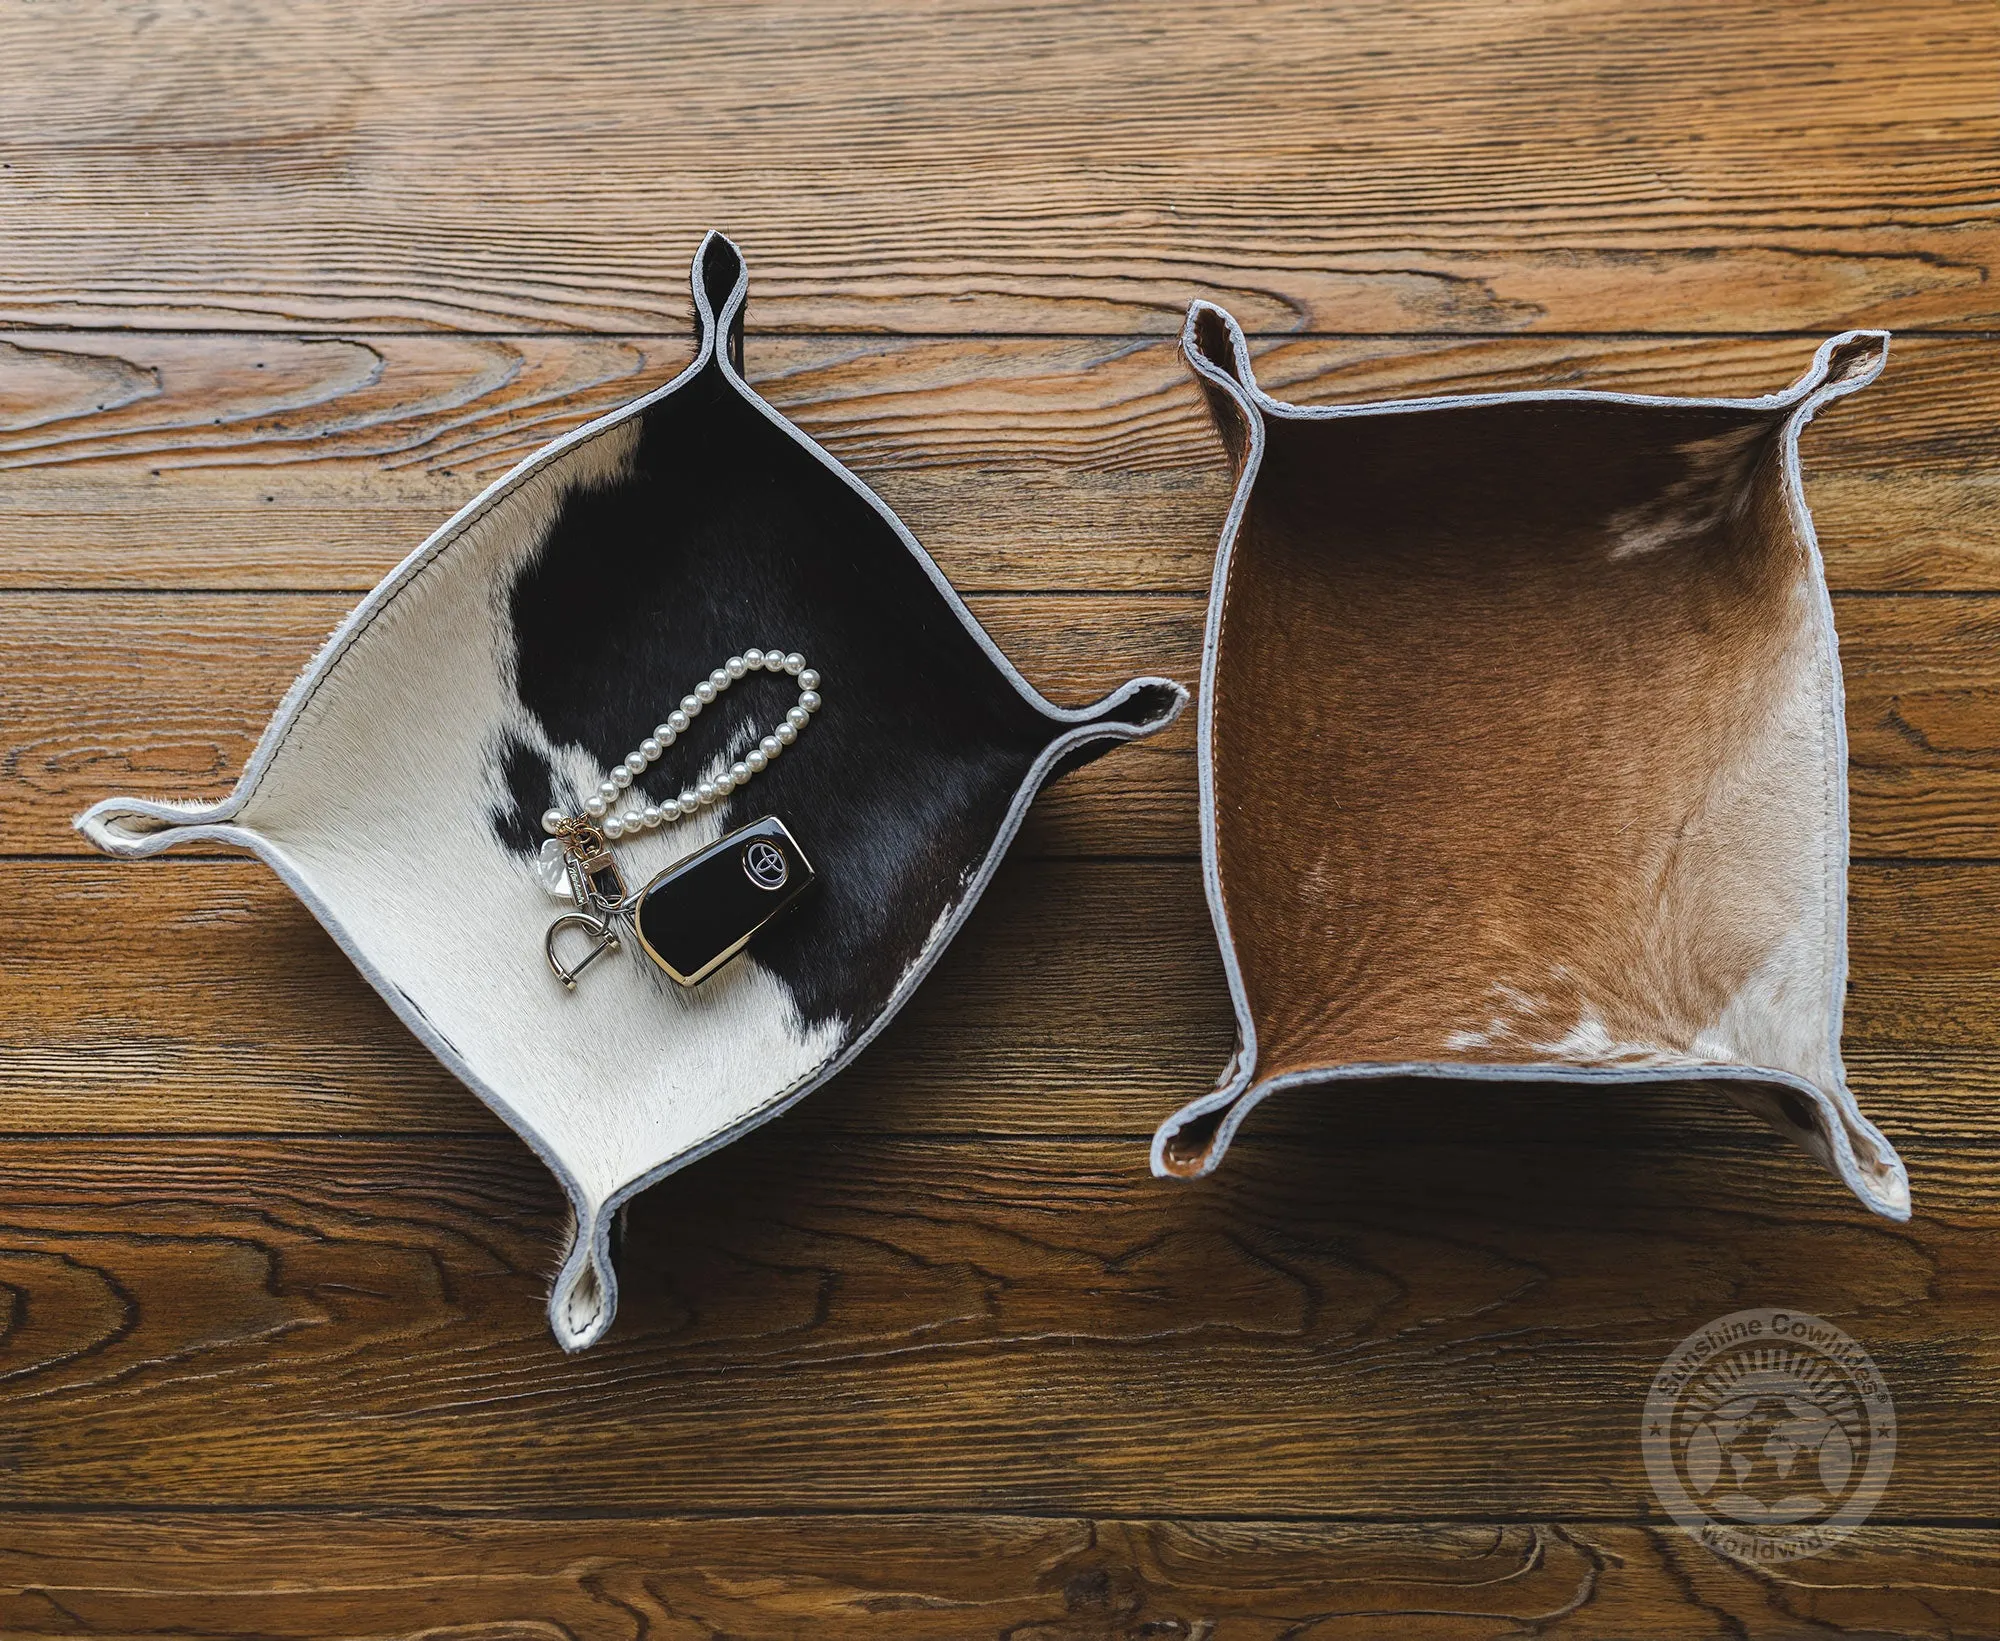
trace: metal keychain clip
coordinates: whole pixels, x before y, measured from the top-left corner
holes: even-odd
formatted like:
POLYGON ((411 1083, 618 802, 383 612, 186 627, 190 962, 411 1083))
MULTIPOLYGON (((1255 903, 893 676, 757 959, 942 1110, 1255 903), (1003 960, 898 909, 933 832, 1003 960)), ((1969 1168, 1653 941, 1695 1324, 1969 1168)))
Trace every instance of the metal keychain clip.
POLYGON ((586 824, 574 826, 563 833, 565 874, 577 910, 555 918, 545 933, 545 955, 553 973, 568 991, 574 992, 577 979, 606 952, 622 949, 615 921, 627 912, 628 890, 602 831, 586 824), (593 945, 572 967, 557 956, 556 941, 561 931, 572 926, 587 931, 593 945))
POLYGON ((621 944, 617 931, 608 918, 600 918, 582 910, 561 915, 551 923, 545 935, 545 954, 551 970, 567 991, 575 992, 577 978, 608 951, 620 951, 621 944), (588 930, 593 942, 591 947, 573 966, 567 966, 557 955, 556 942, 559 931, 572 926, 588 930))
POLYGON ((571 893, 580 910, 593 911, 607 917, 620 908, 628 897, 628 891, 618 866, 603 835, 594 828, 585 827, 566 839, 565 868, 571 893))

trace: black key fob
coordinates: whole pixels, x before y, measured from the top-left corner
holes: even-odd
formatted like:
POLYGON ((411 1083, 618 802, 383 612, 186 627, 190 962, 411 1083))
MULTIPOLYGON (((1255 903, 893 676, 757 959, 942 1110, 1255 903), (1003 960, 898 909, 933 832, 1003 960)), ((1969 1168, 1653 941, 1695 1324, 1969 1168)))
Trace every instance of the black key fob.
POLYGON ((815 882, 814 870, 783 823, 772 815, 738 829, 659 874, 643 889, 635 913, 636 932, 645 954, 681 986, 696 986, 738 954, 758 931, 792 906, 815 882))

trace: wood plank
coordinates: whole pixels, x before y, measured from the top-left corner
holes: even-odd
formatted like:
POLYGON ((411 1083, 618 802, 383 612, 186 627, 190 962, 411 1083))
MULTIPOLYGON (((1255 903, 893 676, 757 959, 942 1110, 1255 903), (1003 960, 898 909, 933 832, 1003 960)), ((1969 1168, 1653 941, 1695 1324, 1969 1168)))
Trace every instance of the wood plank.
POLYGON ((1343 1636, 2000 1635, 2000 1190, 1997 623, 2000 587, 2000 13, 1941 0, 1350 5, 1126 0, 608 0, 599 6, 101 7, 0 7, 0 383, 0 1436, 0 1635, 1343 1636), (562 1359, 539 1312, 565 1215, 545 1170, 415 1047, 307 917, 251 862, 76 859, 66 814, 108 789, 222 790, 288 676, 342 609, 479 485, 547 437, 666 378, 686 354, 686 254, 710 221, 739 234, 753 264, 751 375, 899 507, 1034 678, 1073 700, 1138 669, 1190 672, 1225 481, 1213 438, 1168 340, 1190 295, 1223 299, 1256 331, 1267 384, 1304 400, 1549 384, 1742 394, 1790 380, 1821 335, 1855 322, 1905 327, 1885 382, 1809 431, 1805 452, 1846 642, 1857 840, 1849 1051, 1864 1101, 1910 1152, 1918 1219, 1887 1226, 1764 1127, 1704 1092, 1390 1087, 1273 1103, 1214 1181, 1151 1181, 1142 1137, 1218 1066, 1230 1031, 1194 869, 1189 727, 1062 784, 964 939, 899 1026, 832 1090, 648 1195, 630 1215, 624 1316, 600 1351, 562 1359), (1723 1311, 1763 1302, 1821 1311, 1876 1353, 1902 1411, 1900 1468, 1871 1526, 1834 1556, 1764 1571, 1721 1561, 1664 1524, 1638 1461, 1639 1398, 1670 1344, 1723 1311))
MULTIPOLYGON (((115 792, 182 797, 225 796, 288 685, 353 603, 346 595, 22 594, 0 602, 0 853, 89 852, 69 822, 88 803, 115 792)), ((983 595, 970 600, 976 615, 1037 685, 1065 704, 1093 700, 1138 674, 1196 677, 1202 608, 1191 598, 983 595)), ((1186 715, 1164 732, 1093 764, 1052 788, 1035 811, 1029 847, 1066 853, 1193 850, 1193 720, 1186 715)))
POLYGON ((1714 1556, 1670 1529, 1595 1523, 1396 1524, 974 1516, 619 1518, 611 1521, 385 1520, 334 1514, 91 1515, 9 1518, 0 1547, 0 1625, 17 1641, 171 1633, 185 1641, 313 1641, 330 1634, 422 1641, 447 1633, 563 1636, 574 1641, 637 1641, 653 1635, 925 1641, 1021 1636, 1046 1641, 1219 1636, 1250 1641, 1379 1641, 1381 1635, 1607 1637, 1660 1641, 1723 1633, 1751 1641, 1817 1636, 1991 1637, 2000 1633, 2000 1536, 1994 1529, 1865 1527, 1834 1553, 1768 1570, 1714 1556))
POLYGON ((2000 790, 1992 749, 2000 748, 2000 694, 1993 690, 1986 659, 2000 656, 2000 599, 1892 598, 1842 599, 1836 608, 1847 697, 1854 850, 1868 855, 1945 857, 2000 854, 2000 790))
MULTIPOLYGON (((215 798, 227 793, 284 690, 352 603, 337 595, 69 593, 0 597, 0 853, 88 853, 69 820, 92 801, 112 793, 215 798)), ((1865 857, 1948 858, 2000 856, 2000 600, 1971 596, 1841 598, 1837 610, 1846 672, 1854 853, 1865 857)), ((1188 596, 990 594, 970 598, 974 612, 1033 681, 1061 702, 1089 700, 1138 673, 1197 679, 1204 601, 1188 596)), ((1050 789, 1036 810, 1023 844, 1036 852, 1183 856, 1198 849, 1192 713, 1158 736, 1109 756, 1050 789)))
POLYGON ((1911 1147, 1919 1220, 1900 1227, 1871 1217, 1775 1139, 1700 1152, 1459 1143, 1446 1130, 1381 1144, 1332 1133, 1240 1145, 1229 1166, 1197 1185, 1151 1179, 1130 1143, 836 1138, 778 1123, 650 1192, 629 1217, 620 1319, 604 1346, 565 1360, 546 1334, 540 1302, 564 1218, 552 1180, 522 1146, 495 1140, 15 1141, 0 1149, 0 1290, 9 1304, 0 1349, 0 1504, 298 1505, 561 1511, 614 1500, 636 1512, 939 1510, 1429 1518, 1475 1510, 1498 1519, 1656 1519, 1636 1431, 1648 1380, 1676 1341, 1745 1305, 1780 1304, 1839 1322, 1871 1351, 1897 1398, 1900 1468, 1876 1521, 1981 1523, 2000 1511, 1989 1440, 2000 1376, 2000 1200, 1989 1148, 1911 1147))
MULTIPOLYGON (((309 916, 260 865, 225 861, 0 862, 0 902, 12 908, 0 959, 0 1133, 500 1131, 498 1123, 408 1035, 309 916)), ((1194 864, 1026 860, 1011 861, 935 975, 861 1062, 785 1121, 830 1134, 1120 1134, 1138 1146, 1167 1112, 1210 1087, 1229 1053, 1233 1023, 1194 864)), ((2000 1140, 2000 867, 1863 866, 1854 873, 1846 1057, 1863 1105, 1897 1138, 2000 1140)), ((1663 1147, 1762 1141, 1763 1126, 1708 1088, 1510 1087, 1502 1098, 1452 1087, 1384 1085, 1274 1099, 1257 1113, 1251 1132, 1271 1137, 1327 1130, 1410 1140, 1410 1115, 1463 1141, 1540 1134, 1611 1148, 1639 1129, 1663 1147)))
MULTIPOLYGON (((0 348, 0 587, 367 589, 485 483, 551 438, 668 380, 688 354, 685 340, 653 337, 273 336, 15 332, 0 348)), ((1205 592, 1229 486, 1217 442, 1171 342, 1052 339, 905 340, 787 337, 755 339, 748 364, 758 388, 882 491, 963 589, 1205 592)), ((1897 340, 1884 381, 1818 419, 1804 438, 1811 493, 1834 586, 1849 589, 2000 589, 2000 346, 1914 336, 1897 340)), ((1549 387, 1745 397, 1778 389, 1804 370, 1816 337, 1381 338, 1263 341, 1258 360, 1271 391, 1309 403, 1549 387)))
MULTIPOLYGON (((225 861, 80 862, 0 862, 0 898, 15 909, 0 956, 0 1129, 19 1131, 498 1130, 497 1122, 411 1038, 302 907, 260 865, 225 861), (78 929, 119 929, 117 940, 78 939, 78 929)), ((863 1131, 1104 1130, 1135 1135, 1209 1085, 1230 1044, 1229 1006, 1193 865, 1074 864, 1011 862, 940 970, 893 1030, 823 1103, 825 1121, 863 1131)))
POLYGON ((1375 12, 1294 0, 1259 7, 1254 25, 1224 0, 1159 9, 1144 0, 758 3, 376 7, 315 16, 265 0, 230 9, 145 12, 67 4, 8 7, 4 19, 7 256, 0 272, 0 323, 192 327, 675 330, 685 318, 684 263, 700 228, 722 224, 749 246, 764 324, 875 330, 1168 331, 1193 294, 1226 300, 1256 327, 1343 330, 1781 329, 1863 322, 1960 326, 1995 322, 1998 19, 1986 6, 1829 0, 1811 11, 1666 0, 1611 9, 1570 0, 1479 8, 1437 0, 1375 12))

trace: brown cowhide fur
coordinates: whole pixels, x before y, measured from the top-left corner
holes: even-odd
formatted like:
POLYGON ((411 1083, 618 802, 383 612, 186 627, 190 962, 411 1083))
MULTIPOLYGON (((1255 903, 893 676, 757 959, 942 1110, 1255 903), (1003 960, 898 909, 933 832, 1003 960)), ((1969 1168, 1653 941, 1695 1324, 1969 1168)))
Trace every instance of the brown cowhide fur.
POLYGON ((1198 303, 1183 339, 1239 475, 1216 571, 1203 684, 1201 766, 1207 886, 1237 1005, 1240 1046, 1220 1088, 1169 1120, 1155 1145, 1156 1170, 1193 1175, 1212 1169, 1249 1107, 1279 1087, 1394 1074, 1619 1081, 1710 1078, 1813 1150, 1878 1213, 1908 1215, 1908 1186, 1893 1148, 1853 1105, 1838 1051, 1845 964, 1846 744, 1832 610, 1797 468, 1797 433, 1817 407, 1878 373, 1888 338, 1868 331, 1835 338, 1792 389, 1757 400, 1695 400, 1557 391, 1305 409, 1262 394, 1241 332, 1223 311, 1198 303))

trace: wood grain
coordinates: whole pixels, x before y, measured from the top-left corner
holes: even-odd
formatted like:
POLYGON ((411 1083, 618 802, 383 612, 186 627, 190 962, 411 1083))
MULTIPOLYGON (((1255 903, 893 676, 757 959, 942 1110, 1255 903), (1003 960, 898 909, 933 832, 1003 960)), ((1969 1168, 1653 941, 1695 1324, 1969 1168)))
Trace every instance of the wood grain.
MULTIPOLYGON (((230 789, 283 692, 353 603, 339 596, 42 594, 13 596, 0 603, 0 651, 10 662, 0 674, 0 852, 89 852, 69 822, 88 803, 115 791, 165 796, 221 796, 230 789)), ((1038 686, 1065 705, 1092 701, 1138 674, 1197 676, 1202 607, 1197 599, 1017 594, 974 596, 974 613, 1038 686)), ((1051 789, 1032 820, 1033 847, 1063 852, 1188 851, 1195 847, 1191 721, 1186 716, 1166 731, 1089 766, 1051 789)))
MULTIPOLYGON (((366 590, 487 482, 543 443, 669 379, 688 356, 686 339, 432 335, 340 337, 18 332, 0 339, 0 587, 366 590)), ((1229 488, 1220 448, 1175 346, 1169 340, 752 338, 748 366, 757 388, 878 488, 964 590, 1205 591, 1229 488)), ((1885 378, 1855 402, 1833 405, 1804 435, 1809 488, 1833 585, 1844 590, 2000 590, 2000 347, 1985 339, 1899 337, 1885 378)), ((1555 387, 1733 397, 1774 392, 1804 371, 1817 336, 1767 338, 1397 338, 1274 340, 1258 343, 1259 367, 1271 392, 1310 403, 1555 387)))
POLYGON ((1745 1305, 1783 1304, 1842 1324, 1872 1353, 1897 1397, 1898 1473, 1874 1520, 1979 1525, 2000 1512, 1990 1448, 1965 1436, 2000 1417, 2000 1201, 1990 1147, 1908 1147, 1920 1225, 1875 1220, 1774 1134, 1690 1153, 1644 1141, 1587 1150, 1539 1136, 1462 1144, 1435 1111, 1408 1108, 1399 1135, 1350 1140, 1335 1122, 1277 1143, 1253 1138, 1209 1181, 1155 1181, 1129 1142, 835 1137, 780 1122, 650 1191, 630 1214, 619 1319, 604 1346, 564 1359, 539 1309, 564 1222, 556 1187, 538 1160, 507 1139, 14 1140, 0 1152, 8 1421, 0 1453, 0 1504, 331 1505, 555 1512, 614 1500, 634 1511, 975 1510, 1416 1519, 1462 1515, 1470 1498, 1495 1519, 1658 1520, 1634 1433, 1649 1381, 1671 1346, 1709 1320, 1745 1305))
MULTIPOLYGON (((88 853, 70 818, 92 801, 114 794, 218 799, 229 790, 285 689, 352 604, 343 595, 154 594, 13 594, 0 610, 0 852, 88 853)), ((2000 857, 2000 599, 1961 596, 1841 598, 1837 610, 1846 675, 1855 853, 1866 857, 2000 857)), ((1136 673, 1198 678, 1204 601, 1190 595, 974 594, 971 608, 1032 681, 1060 702, 1092 700, 1136 673)), ((1032 851, 1186 856, 1198 848, 1192 714, 1163 732, 1056 784, 1036 807, 1025 841, 1032 851)))
POLYGON ((789 329, 1170 332, 1192 295, 1222 299, 1256 329, 1419 331, 1782 329, 1869 322, 1948 327, 1994 324, 2000 18, 1952 0, 1827 0, 1806 12, 1696 0, 1605 7, 1563 0, 1502 7, 1424 0, 1392 14, 1299 0, 1260 5, 955 0, 914 8, 889 0, 376 6, 366 20, 250 1, 138 12, 65 3, 8 7, 0 57, 33 67, 8 76, 0 323, 223 328, 678 331, 686 318, 685 265, 701 228, 727 227, 749 248, 761 322, 789 329))
POLYGON ((0 9, 0 1226, 0 1636, 17 1637, 885 1637, 1152 1638, 2000 1636, 2000 1008, 2000 580, 2000 12, 1944 0, 1314 3, 974 0, 281 7, 272 0, 114 8, 48 0, 0 9), (752 265, 750 378, 897 507, 1032 678, 1072 701, 1143 669, 1192 676, 1226 471, 1170 338, 1191 296, 1222 300, 1249 326, 1270 391, 1309 402, 1546 385, 1743 396, 1790 382, 1824 334, 1859 323, 1900 330, 1884 380, 1808 429, 1803 454, 1844 638, 1856 830, 1847 1057, 1863 1102, 1909 1153, 1918 1217, 1875 1221, 1782 1139, 1708 1091, 1386 1086, 1271 1101, 1213 1181, 1150 1180, 1143 1136, 1220 1068, 1231 1029, 1196 873, 1189 726, 1056 787, 969 929, 882 1043, 797 1113, 661 1185, 630 1214, 620 1324, 599 1352, 562 1359, 539 1315, 563 1211, 544 1169, 411 1041, 306 914, 254 862, 79 859, 68 814, 109 790, 220 794, 288 679, 353 600, 489 480, 546 440, 666 380, 687 356, 686 262, 707 225, 735 233, 752 265), (1819 1311, 1864 1341, 1893 1384, 1904 1429, 1895 1478, 1872 1523, 1834 1554, 1761 1571, 1720 1559, 1664 1523, 1639 1465, 1637 1411, 1652 1368, 1696 1324, 1762 1302, 1819 1311))
POLYGON ((2000 1541, 1991 1529, 1866 1527, 1831 1555, 1770 1570, 1722 1560, 1659 1528, 1600 1523, 1404 1524, 1274 1521, 1219 1522, 1014 1516, 632 1517, 593 1521, 431 1520, 272 1513, 251 1519, 124 1514, 11 1518, 0 1546, 0 1624, 15 1641, 170 1632, 184 1641, 288 1641, 336 1633, 399 1641, 451 1636, 563 1637, 567 1641, 778 1641, 806 1634, 857 1641, 1100 1641, 1218 1636, 1254 1641, 1379 1641, 1386 1633, 1450 1639, 1616 1634, 1628 1641, 1688 1641, 1696 1617, 1742 1641, 1794 1641, 1801 1636, 1991 1637, 2000 1633, 2000 1541))
MULTIPOLYGON (((170 860, 131 865, 94 861, 0 862, 0 903, 15 908, 0 956, 0 1133, 500 1132, 497 1122, 406 1033, 305 910, 257 863, 170 860)), ((1228 1055, 1234 1026, 1193 862, 1011 860, 932 980, 856 1066, 785 1121, 829 1133, 1125 1136, 1136 1151, 1167 1112, 1211 1087, 1228 1055)), ((2000 867, 1883 865, 1858 867, 1852 881, 1852 966, 1844 1049, 1862 1103, 1898 1137, 2000 1141, 2000 867)), ((1398 1132, 1412 1102, 1459 1138, 1538 1134, 1611 1149, 1639 1129, 1663 1147, 1762 1140, 1763 1126, 1711 1089, 1524 1087, 1468 1098, 1446 1087, 1384 1085, 1273 1099, 1252 1120, 1254 1134, 1398 1132)))

